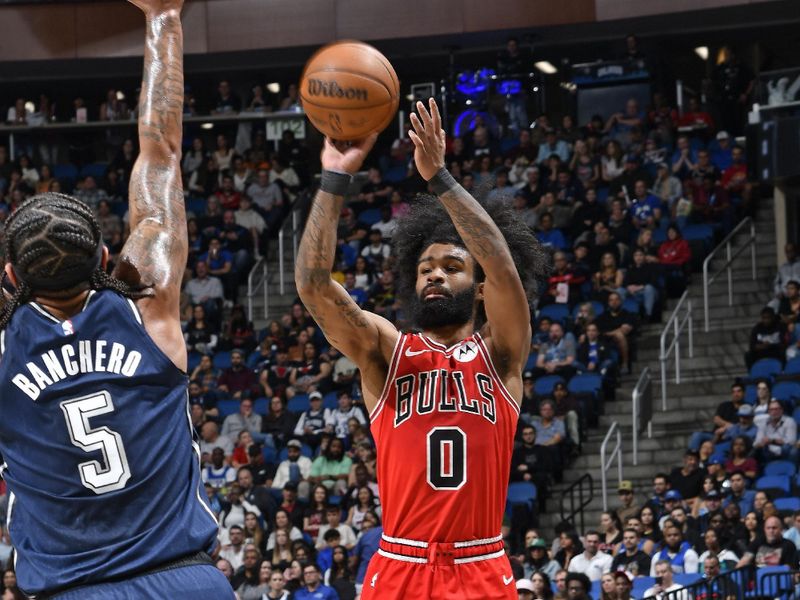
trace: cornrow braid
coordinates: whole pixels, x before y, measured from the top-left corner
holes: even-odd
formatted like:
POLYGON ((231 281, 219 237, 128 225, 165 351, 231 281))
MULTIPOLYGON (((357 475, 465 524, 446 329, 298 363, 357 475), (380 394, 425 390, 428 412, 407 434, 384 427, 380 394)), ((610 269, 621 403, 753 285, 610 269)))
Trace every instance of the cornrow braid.
POLYGON ((8 299, 0 314, 0 330, 6 328, 15 310, 27 302, 38 292, 46 292, 52 296, 65 297, 87 289, 110 289, 130 298, 139 298, 152 295, 152 290, 145 286, 132 286, 108 274, 99 264, 103 246, 100 226, 89 207, 77 199, 64 194, 48 192, 34 196, 22 203, 6 221, 6 256, 17 276, 18 286, 13 296, 8 299))

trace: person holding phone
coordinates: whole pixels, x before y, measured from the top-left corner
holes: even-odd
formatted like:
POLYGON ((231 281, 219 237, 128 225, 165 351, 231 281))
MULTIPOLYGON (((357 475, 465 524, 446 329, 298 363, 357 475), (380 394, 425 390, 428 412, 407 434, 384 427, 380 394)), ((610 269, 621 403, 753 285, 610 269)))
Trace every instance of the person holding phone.
POLYGON ((683 593, 676 594, 669 594, 683 588, 684 587, 674 582, 670 560, 663 559, 656 562, 655 567, 655 585, 647 589, 643 597, 646 599, 654 598, 660 600, 668 595, 670 600, 689 600, 689 596, 684 589, 683 593))

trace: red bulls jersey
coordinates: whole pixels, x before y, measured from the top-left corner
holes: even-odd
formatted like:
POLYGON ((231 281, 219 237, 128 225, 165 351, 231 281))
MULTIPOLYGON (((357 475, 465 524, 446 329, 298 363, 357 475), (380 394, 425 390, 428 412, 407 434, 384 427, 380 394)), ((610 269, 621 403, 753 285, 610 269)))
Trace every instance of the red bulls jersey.
POLYGON ((477 333, 448 348, 420 334, 402 334, 396 345, 384 390, 371 416, 371 429, 378 448, 377 469, 385 534, 393 538, 441 542, 451 542, 495 538, 500 532, 506 499, 511 459, 519 409, 495 371, 483 338, 477 333))

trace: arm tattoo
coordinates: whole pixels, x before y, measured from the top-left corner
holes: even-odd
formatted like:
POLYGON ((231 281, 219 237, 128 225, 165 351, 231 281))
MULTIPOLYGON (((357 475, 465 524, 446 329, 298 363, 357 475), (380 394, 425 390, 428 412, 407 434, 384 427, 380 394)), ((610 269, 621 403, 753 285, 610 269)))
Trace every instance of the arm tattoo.
POLYGON ((337 235, 337 224, 343 202, 343 198, 319 191, 314 199, 301 242, 298 254, 296 269, 296 276, 298 287, 318 291, 322 290, 331 283, 331 272, 333 265, 337 235))
POLYGON ((443 204, 468 250, 480 263, 482 259, 488 259, 505 254, 510 259, 509 250, 502 234, 493 221, 477 201, 460 184, 440 196, 440 200, 443 204))
POLYGON ((139 106, 138 126, 140 153, 132 172, 129 191, 131 235, 123 250, 120 270, 143 283, 166 286, 179 286, 186 262, 188 247, 183 191, 179 164, 181 149, 183 102, 183 35, 179 12, 170 11, 147 17, 143 75, 139 106))

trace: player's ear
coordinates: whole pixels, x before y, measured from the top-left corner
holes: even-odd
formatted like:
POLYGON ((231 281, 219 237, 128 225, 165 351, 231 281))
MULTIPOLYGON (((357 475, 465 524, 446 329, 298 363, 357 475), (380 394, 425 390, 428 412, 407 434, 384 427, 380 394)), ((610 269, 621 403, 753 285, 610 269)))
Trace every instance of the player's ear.
POLYGON ((482 301, 484 300, 484 287, 485 283, 484 282, 480 282, 477 286, 476 295, 476 299, 482 301))
POLYGON ((104 271, 107 269, 107 266, 109 258, 109 252, 108 247, 104 245, 103 248, 101 260, 101 266, 104 271))
POLYGON ((16 289, 19 285, 18 279, 14 271, 12 264, 10 262, 6 262, 4 269, 5 273, 12 285, 13 285, 16 289))

